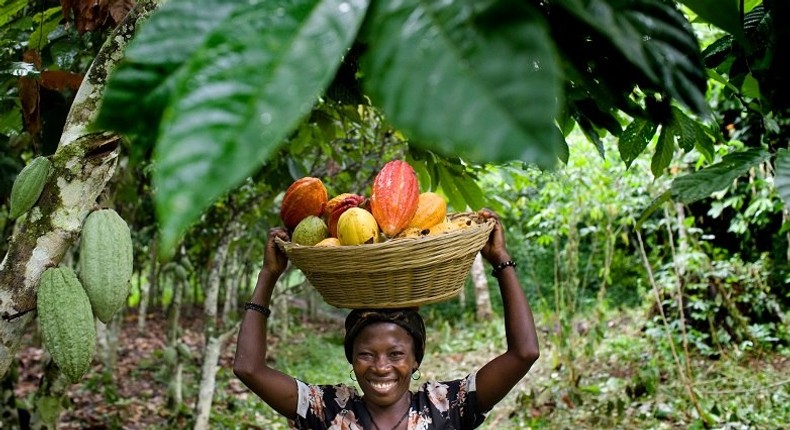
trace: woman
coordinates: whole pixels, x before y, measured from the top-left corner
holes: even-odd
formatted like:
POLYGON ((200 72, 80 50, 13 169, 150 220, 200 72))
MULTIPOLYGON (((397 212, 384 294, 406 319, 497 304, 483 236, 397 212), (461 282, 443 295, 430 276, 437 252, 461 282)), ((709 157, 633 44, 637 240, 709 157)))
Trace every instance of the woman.
POLYGON ((482 255, 494 268, 493 274, 498 280, 503 302, 507 345, 506 351, 463 379, 443 382, 426 382, 415 392, 410 392, 410 381, 418 378, 425 347, 425 330, 423 321, 415 309, 379 310, 353 310, 346 319, 345 354, 353 369, 353 378, 358 383, 364 395, 359 396, 353 388, 346 385, 309 385, 268 366, 266 360, 266 320, 270 312, 268 308, 275 283, 287 266, 287 258, 274 243, 275 236, 288 241, 287 233, 282 229, 271 229, 269 236, 263 266, 240 329, 234 367, 235 374, 254 392, 275 410, 287 418, 295 429, 391 430, 472 429, 481 424, 487 412, 504 397, 529 370, 539 356, 538 339, 531 310, 516 275, 515 266, 506 248, 503 228, 495 213, 484 209, 479 213, 485 218, 494 218, 496 222, 488 241, 481 250, 482 255))

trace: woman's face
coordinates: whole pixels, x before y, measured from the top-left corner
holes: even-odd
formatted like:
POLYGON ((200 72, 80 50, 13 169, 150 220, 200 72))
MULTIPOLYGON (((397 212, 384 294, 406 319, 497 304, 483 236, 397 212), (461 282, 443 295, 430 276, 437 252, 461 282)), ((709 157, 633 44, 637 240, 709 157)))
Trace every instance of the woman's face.
POLYGON ((413 339, 407 331, 396 324, 387 322, 382 322, 369 325, 362 329, 354 340, 353 347, 353 369, 360 387, 365 395, 366 400, 378 406, 388 406, 393 404, 403 396, 409 389, 411 377, 414 370, 418 368, 414 351, 413 339))

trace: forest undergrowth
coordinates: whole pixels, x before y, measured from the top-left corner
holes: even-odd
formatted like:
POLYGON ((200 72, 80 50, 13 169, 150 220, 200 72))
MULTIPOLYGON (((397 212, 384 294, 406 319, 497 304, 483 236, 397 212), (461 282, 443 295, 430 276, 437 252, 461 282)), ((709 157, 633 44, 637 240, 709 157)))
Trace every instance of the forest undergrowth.
MULTIPOLYGON (((589 327, 579 323, 570 343, 562 348, 555 346, 557 335, 546 315, 537 315, 541 341, 541 358, 507 398, 492 410, 481 429, 705 429, 681 382, 671 354, 661 339, 650 339, 642 330, 638 315, 618 313, 600 324, 605 336, 593 342, 589 327), (568 357, 559 354, 573 354, 572 373, 568 367, 568 357)), ((184 404, 175 407, 168 399, 168 388, 173 376, 164 359, 165 317, 155 312, 148 318, 146 332, 137 334, 136 315, 124 316, 117 366, 111 377, 104 374, 100 360, 94 360, 93 370, 69 390, 70 409, 61 415, 57 429, 174 429, 191 428, 199 378, 199 355, 202 348, 201 315, 199 308, 182 313, 183 340, 191 349, 193 358, 184 371, 184 404)), ((790 421, 790 352, 732 352, 714 360, 695 356, 688 365, 697 399, 708 414, 711 429, 780 429, 790 421)), ((290 322, 288 336, 271 335, 271 358, 276 366, 311 383, 351 383, 342 350, 342 321, 329 319, 311 322, 300 318, 290 322)), ((461 377, 483 364, 503 348, 504 333, 499 320, 490 323, 428 318, 429 339, 420 381, 461 377)), ((286 429, 286 423, 237 380, 231 371, 236 339, 232 339, 222 354, 211 418, 211 429, 286 429)), ((28 346, 17 353, 20 371, 15 393, 19 405, 29 403, 41 377, 44 352, 40 347, 28 346)))

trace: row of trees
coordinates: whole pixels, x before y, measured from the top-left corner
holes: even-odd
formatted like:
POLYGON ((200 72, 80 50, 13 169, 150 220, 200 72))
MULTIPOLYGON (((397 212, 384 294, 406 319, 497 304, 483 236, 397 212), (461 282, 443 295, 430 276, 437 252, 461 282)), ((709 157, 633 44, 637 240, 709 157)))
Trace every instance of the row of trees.
MULTIPOLYGON (((173 276, 175 310, 187 284, 196 288, 207 317, 203 375, 206 391, 197 422, 207 423, 217 351, 236 329, 231 310, 238 290, 257 268, 260 241, 276 219, 277 198, 294 178, 309 175, 325 178, 331 192, 349 191, 363 193, 383 160, 405 156, 417 169, 423 186, 443 192, 455 210, 491 206, 543 232, 552 231, 567 244, 579 243, 578 223, 550 227, 550 203, 527 219, 519 218, 523 211, 483 192, 479 181, 490 163, 516 159, 548 169, 569 158, 571 132, 578 129, 606 161, 617 157, 627 168, 651 148, 649 176, 669 176, 652 203, 623 214, 602 206, 593 218, 606 240, 601 292, 611 285, 617 234, 633 223, 643 227, 667 201, 673 201, 682 226, 681 204, 708 204, 707 197, 730 187, 735 179, 762 171, 786 202, 790 196, 787 85, 777 43, 787 32, 779 24, 788 12, 782 1, 727 2, 642 0, 625 3, 605 0, 520 3, 489 1, 475 5, 371 2, 305 1, 251 5, 217 0, 186 0, 122 2, 67 2, 62 5, 23 0, 2 2, 3 58, 14 62, 13 74, 4 76, 3 145, 0 179, 6 191, 23 164, 37 154, 52 158, 54 170, 36 207, 20 220, 2 219, 4 261, 0 267, 2 329, 0 333, 0 368, 6 376, 25 332, 33 320, 38 279, 46 267, 69 263, 83 218, 97 205, 115 207, 132 226, 137 243, 136 264, 142 294, 158 292, 160 278, 173 276), (605 135, 616 137, 618 157, 608 154, 605 135), (710 22, 706 32, 693 33, 690 22, 710 22)), ((725 217, 752 216, 741 230, 783 210, 751 196, 714 202, 725 217)), ((585 284, 570 271, 560 290, 574 301, 573 287, 585 284)), ((64 388, 51 383, 41 396, 57 396, 64 388)), ((583 254, 569 247, 571 267, 583 254)), ((141 328, 149 300, 140 301, 141 328)), ((581 185, 586 179, 583 174, 568 180, 581 185)), ((531 187, 513 187, 516 197, 531 187)), ((168 339, 177 348, 177 329, 168 339)))

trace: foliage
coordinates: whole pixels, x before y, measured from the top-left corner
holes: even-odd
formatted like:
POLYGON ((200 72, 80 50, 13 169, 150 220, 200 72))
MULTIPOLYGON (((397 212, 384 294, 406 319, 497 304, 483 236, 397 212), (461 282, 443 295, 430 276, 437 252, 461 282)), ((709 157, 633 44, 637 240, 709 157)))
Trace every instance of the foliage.
MULTIPOLYGON (((674 336, 687 336, 688 341, 701 354, 715 357, 752 350, 776 349, 790 344, 790 332, 786 329, 787 323, 780 293, 768 283, 770 268, 769 260, 764 257, 753 263, 745 263, 737 257, 726 258, 715 253, 713 257, 697 251, 692 251, 687 255, 679 255, 686 263, 686 272, 680 281, 673 266, 667 265, 656 273, 656 281, 666 295, 661 302, 664 313, 670 321, 669 328, 674 336), (685 317, 685 327, 680 326, 681 317, 678 312, 678 302, 674 293, 680 286, 683 290, 683 313, 685 317)), ((651 332, 661 333, 666 331, 658 315, 657 306, 653 301, 652 311, 647 315, 653 319, 647 326, 651 332)))
POLYGON ((126 62, 111 76, 99 118, 99 126, 141 137, 139 142, 157 142, 157 210, 162 226, 164 250, 171 249, 186 227, 213 201, 272 156, 323 94, 351 93, 350 99, 362 100, 359 88, 414 145, 447 156, 459 154, 472 161, 502 161, 516 159, 551 167, 558 158, 567 159, 568 148, 562 137, 576 121, 590 139, 598 143, 601 129, 619 135, 621 128, 617 110, 658 123, 669 122, 668 109, 673 98, 697 113, 705 111, 705 80, 698 45, 685 17, 671 4, 657 0, 530 3, 490 1, 475 4, 418 2, 399 3, 325 0, 250 5, 212 0, 192 1, 172 0, 153 16, 126 52, 126 62))

